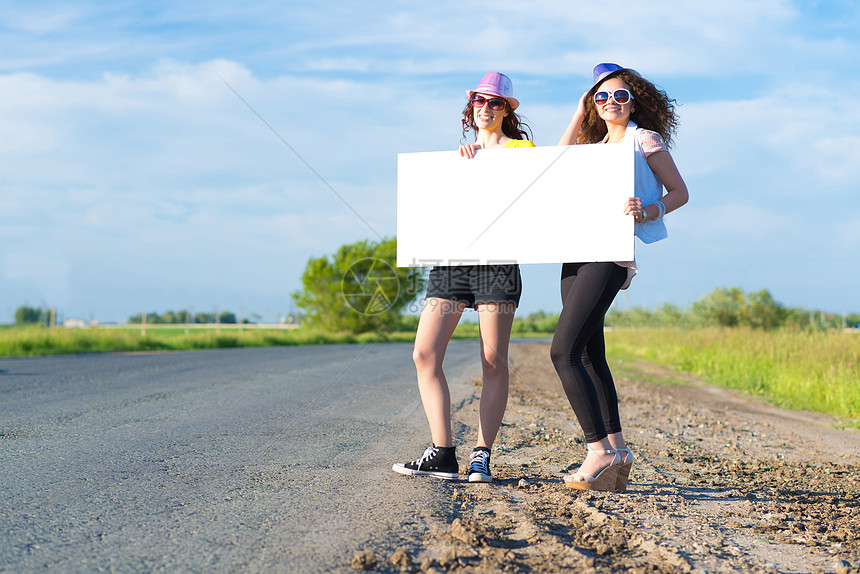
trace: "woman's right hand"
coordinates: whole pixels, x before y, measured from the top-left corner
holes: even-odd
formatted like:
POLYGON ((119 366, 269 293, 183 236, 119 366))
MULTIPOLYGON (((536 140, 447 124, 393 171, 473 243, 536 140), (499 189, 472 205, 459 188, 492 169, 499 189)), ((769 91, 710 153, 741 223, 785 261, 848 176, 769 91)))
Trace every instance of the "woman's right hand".
POLYGON ((481 149, 481 144, 466 144, 459 146, 459 152, 462 157, 473 158, 477 150, 481 149))
POLYGON ((586 105, 588 90, 582 94, 578 102, 577 108, 569 125, 559 141, 558 145, 574 145, 577 141, 577 137, 586 113, 586 105))
POLYGON ((625 202, 624 209, 624 215, 633 215, 635 223, 640 223, 644 221, 646 214, 642 205, 641 199, 636 197, 631 197, 625 202))
POLYGON ((574 117, 579 117, 580 119, 584 118, 586 110, 586 104, 587 98, 589 91, 585 91, 581 97, 580 97, 574 117))

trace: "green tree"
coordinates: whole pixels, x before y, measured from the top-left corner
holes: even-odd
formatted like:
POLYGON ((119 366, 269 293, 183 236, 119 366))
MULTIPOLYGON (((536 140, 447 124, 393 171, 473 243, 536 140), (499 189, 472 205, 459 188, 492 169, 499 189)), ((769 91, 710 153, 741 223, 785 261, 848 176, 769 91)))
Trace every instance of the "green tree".
POLYGON ((639 306, 636 306, 628 311, 629 319, 631 326, 640 327, 653 327, 657 326, 656 323, 655 314, 647 308, 639 306))
MULTIPOLYGON (((163 315, 153 311, 145 313, 147 324, 155 324, 170 323, 170 311, 163 315)), ((139 313, 129 317, 128 322, 134 324, 138 324, 143 323, 144 313, 139 313)))
MULTIPOLYGON (((156 312, 146 312, 146 324, 157 324, 163 322, 161 316, 156 312)), ((139 324, 143 322, 144 313, 139 313, 129 317, 128 322, 132 324, 139 324)))
POLYGON ((677 328, 683 326, 685 323, 685 313, 675 305, 668 303, 664 303, 655 311, 655 320, 658 327, 672 327, 677 328))
POLYGON ((49 312, 40 308, 35 308, 27 306, 20 306, 15 313, 15 324, 18 325, 47 324, 49 315, 49 312))
POLYGON ((402 312, 423 290, 425 281, 422 271, 416 268, 396 268, 396 238, 387 238, 378 242, 362 241, 340 247, 334 255, 310 259, 302 276, 302 289, 291 294, 297 306, 304 310, 303 319, 306 324, 332 331, 362 332, 391 330, 399 325, 402 312))
POLYGON ((161 315, 159 319, 161 323, 170 324, 182 324, 186 323, 186 318, 188 314, 186 310, 175 311, 169 310, 161 315))
POLYGON ((754 293, 747 294, 738 287, 717 289, 693 304, 693 312, 699 323, 732 327, 743 325, 758 329, 772 330, 783 326, 790 320, 796 323, 798 316, 775 301, 769 291, 765 289, 754 293))
POLYGON ((739 287, 719 288, 706 295, 699 300, 693 303, 693 313, 702 318, 704 323, 728 327, 738 326, 744 317, 746 306, 745 294, 739 287))
POLYGON ((605 327, 611 327, 615 328, 627 326, 626 321, 626 312, 611 307, 605 316, 604 323, 605 327))
POLYGON ((517 333, 553 333, 559 317, 559 314, 549 314, 543 311, 539 311, 532 313, 525 317, 519 317, 514 319, 513 331, 517 333))
POLYGON ((228 311, 220 312, 219 319, 220 324, 236 324, 237 320, 234 313, 228 311))
POLYGON ((745 314, 745 323, 754 328, 760 328, 766 330, 772 330, 785 325, 789 312, 782 305, 775 301, 771 294, 768 290, 764 289, 758 292, 749 294, 747 299, 748 303, 745 314))

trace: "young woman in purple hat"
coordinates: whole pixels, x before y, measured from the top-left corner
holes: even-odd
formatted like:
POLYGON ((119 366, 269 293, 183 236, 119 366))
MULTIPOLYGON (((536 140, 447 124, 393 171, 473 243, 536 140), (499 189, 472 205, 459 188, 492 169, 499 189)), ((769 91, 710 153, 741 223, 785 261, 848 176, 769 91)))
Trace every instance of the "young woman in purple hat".
MULTIPOLYGON (((507 401, 509 384, 508 349, 514 315, 522 290, 520 273, 517 265, 434 266, 429 275, 427 292, 416 335, 413 357, 416 366, 420 396, 430 425, 432 443, 418 460, 393 465, 393 470, 403 475, 432 476, 447 479, 458 479, 459 468, 453 444, 449 390, 442 366, 447 345, 466 307, 476 308, 478 315, 483 384, 480 402, 477 443, 471 455, 468 476, 469 482, 491 482, 490 451, 501 424, 507 401)), ((485 75, 477 87, 467 92, 468 102, 463 112, 463 138, 470 132, 475 132, 475 143, 460 145, 460 156, 471 158, 482 149, 529 147, 535 146, 528 138, 528 127, 515 112, 520 102, 514 97, 510 79, 503 74, 492 72, 485 75)))
MULTIPOLYGON (((603 331, 605 315, 619 290, 626 288, 637 271, 635 261, 613 262, 565 263, 562 268, 561 287, 563 306, 552 342, 551 357, 566 394, 584 432, 588 450, 586 458, 577 472, 563 477, 568 488, 588 490, 625 490, 633 462, 633 454, 624 440, 620 420, 616 390, 606 359, 603 331)), ((634 233, 645 243, 652 243, 668 236, 663 217, 685 204, 689 198, 687 188, 668 150, 678 123, 673 100, 635 71, 615 64, 600 64, 594 68, 593 87, 582 96, 575 114, 559 144, 616 144, 624 141, 633 146, 635 167, 635 197, 631 197, 623 207, 625 214, 634 217, 634 233)))

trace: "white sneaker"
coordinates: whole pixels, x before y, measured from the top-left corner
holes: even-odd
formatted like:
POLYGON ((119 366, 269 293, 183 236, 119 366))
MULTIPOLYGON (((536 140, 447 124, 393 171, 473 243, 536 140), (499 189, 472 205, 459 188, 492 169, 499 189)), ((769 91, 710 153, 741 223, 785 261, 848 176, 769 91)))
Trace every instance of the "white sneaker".
POLYGON ((459 478, 459 467, 456 458, 454 447, 444 448, 434 446, 427 448, 421 458, 410 462, 393 464, 392 470, 400 474, 414 476, 432 476, 449 480, 453 480, 459 478))
POLYGON ((491 483, 493 479, 491 474, 489 465, 490 461, 490 452, 483 450, 474 450, 470 456, 470 464, 468 472, 468 478, 469 482, 478 482, 491 483))

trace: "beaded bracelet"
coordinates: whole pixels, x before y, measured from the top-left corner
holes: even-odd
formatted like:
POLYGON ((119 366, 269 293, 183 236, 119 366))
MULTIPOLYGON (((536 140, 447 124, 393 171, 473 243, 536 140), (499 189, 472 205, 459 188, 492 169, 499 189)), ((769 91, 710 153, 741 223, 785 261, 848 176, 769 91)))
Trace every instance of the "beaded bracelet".
POLYGON ((666 208, 662 201, 657 200, 659 201, 655 202, 658 208, 659 212, 657 218, 655 218, 655 221, 659 221, 664 217, 666 210, 666 208))

